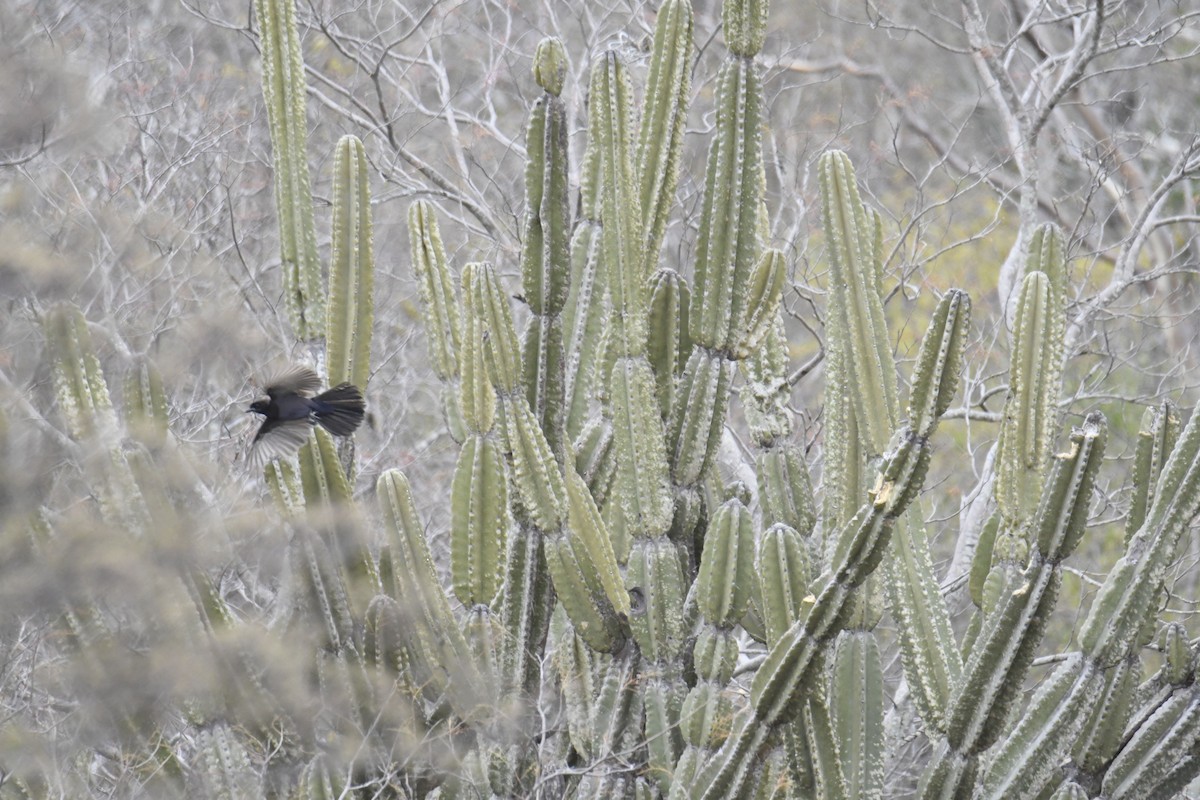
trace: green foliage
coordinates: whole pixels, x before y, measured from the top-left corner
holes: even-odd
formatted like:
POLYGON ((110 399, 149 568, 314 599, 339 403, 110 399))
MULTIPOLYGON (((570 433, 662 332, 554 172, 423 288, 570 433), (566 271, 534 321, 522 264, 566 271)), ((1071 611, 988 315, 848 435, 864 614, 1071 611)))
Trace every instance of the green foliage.
MULTIPOLYGON (((224 602, 211 574, 181 556, 150 577, 153 598, 175 598, 183 649, 229 679, 181 700, 169 715, 135 708, 110 725, 168 791, 231 797, 439 796, 754 797, 881 797, 886 789, 885 697, 895 697, 875 628, 888 606, 912 709, 932 747, 920 761, 922 797, 1172 797, 1200 773, 1195 649, 1182 625, 1167 626, 1156 640, 1163 666, 1145 681, 1140 651, 1158 629, 1165 576, 1200 505, 1200 414, 1182 430, 1170 403, 1147 415, 1137 447, 1126 546, 1088 609, 1077 647, 1029 697, 1027 679, 1059 597, 1065 563, 1084 536, 1109 434, 1104 416, 1091 412, 1056 456, 1067 265, 1062 234, 1048 225, 1035 233, 1015 317, 1007 403, 999 436, 995 518, 978 543, 966 640, 955 639, 920 504, 934 449, 965 370, 972 302, 956 288, 937 299, 910 375, 906 405, 884 308, 883 216, 866 206, 849 156, 830 150, 817 166, 831 286, 826 305, 828 353, 822 484, 814 492, 804 440, 793 423, 782 300, 789 286, 785 251, 768 240, 763 137, 770 117, 758 56, 767 32, 764 0, 725 0, 726 57, 715 82, 715 115, 693 264, 670 264, 659 252, 674 204, 690 90, 693 19, 687 0, 661 5, 640 114, 628 64, 611 48, 591 63, 586 151, 579 167, 579 219, 573 220, 565 45, 543 39, 533 59, 539 93, 528 118, 519 290, 529 313, 515 316, 498 268, 466 263, 454 282, 432 204, 416 201, 407 217, 428 345, 458 459, 446 494, 420 503, 449 522, 446 564, 439 563, 406 476, 384 468, 366 501, 357 493, 353 458, 320 429, 294 461, 270 463, 264 478, 286 546, 286 585, 271 623, 261 627, 224 602), (750 443, 739 451, 727 434, 737 386, 750 443), (271 649, 285 639, 303 656, 281 664, 271 649)), ((328 379, 366 385, 376 307, 367 162, 362 142, 345 136, 335 151, 332 253, 326 294, 316 262, 304 140, 304 80, 291 2, 259 1, 288 311, 298 339, 325 342, 328 379)), ((140 361, 126 384, 124 421, 114 410, 83 312, 60 306, 44 316, 45 343, 67 440, 85 453, 82 482, 116 542, 179 546, 169 520, 175 488, 139 465, 171 443, 162 378, 140 361)), ((103 598, 69 598, 62 611, 63 646, 93 659, 122 651, 124 616, 103 598)), ((31 523, 26 548, 58 552, 63 513, 31 523)), ((39 787, 38 770, 25 767, 12 786, 39 787)))

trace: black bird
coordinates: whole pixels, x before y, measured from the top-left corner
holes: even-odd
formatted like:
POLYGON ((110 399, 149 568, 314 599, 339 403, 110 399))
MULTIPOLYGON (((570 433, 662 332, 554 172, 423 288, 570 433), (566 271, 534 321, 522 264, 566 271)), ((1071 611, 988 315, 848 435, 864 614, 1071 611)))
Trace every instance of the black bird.
POLYGON ((250 459, 254 466, 263 467, 272 459, 291 457, 308 440, 311 426, 319 424, 335 436, 350 436, 364 419, 365 401, 361 391, 351 383, 343 383, 320 394, 314 394, 320 386, 320 379, 312 369, 304 366, 294 366, 274 375, 266 382, 265 391, 267 398, 254 401, 248 410, 261 415, 265 418, 254 437, 250 459))

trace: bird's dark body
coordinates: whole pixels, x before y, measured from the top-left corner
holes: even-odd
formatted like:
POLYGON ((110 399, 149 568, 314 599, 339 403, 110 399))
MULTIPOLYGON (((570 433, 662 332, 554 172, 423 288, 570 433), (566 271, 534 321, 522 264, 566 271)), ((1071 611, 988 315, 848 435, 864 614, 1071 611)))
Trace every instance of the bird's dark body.
POLYGON ((320 425, 334 435, 347 436, 352 434, 362 422, 365 412, 365 402, 361 391, 351 383, 344 383, 313 396, 320 383, 316 373, 306 367, 296 367, 272 379, 264 389, 268 397, 251 403, 249 411, 262 415, 264 419, 254 438, 253 446, 256 459, 264 463, 271 458, 291 456, 307 438, 309 426, 320 425))

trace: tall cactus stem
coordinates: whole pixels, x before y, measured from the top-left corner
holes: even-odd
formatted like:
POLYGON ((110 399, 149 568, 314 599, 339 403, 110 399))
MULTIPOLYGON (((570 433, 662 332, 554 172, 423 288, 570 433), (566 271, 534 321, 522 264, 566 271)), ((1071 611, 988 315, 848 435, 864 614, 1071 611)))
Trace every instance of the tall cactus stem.
POLYGON ((365 391, 370 373, 370 353, 374 303, 374 266, 372 222, 366 157, 362 142, 348 134, 340 139, 335 149, 333 192, 333 214, 329 301, 327 313, 326 369, 329 386, 348 382, 365 391))
POLYGON ((255 0, 255 11, 259 23, 262 52, 262 81, 275 164, 274 187, 280 226, 280 243, 285 301, 294 334, 302 341, 318 340, 324 333, 325 304, 322 285, 322 273, 317 250, 310 177, 307 156, 306 89, 301 47, 295 19, 294 0, 255 0))

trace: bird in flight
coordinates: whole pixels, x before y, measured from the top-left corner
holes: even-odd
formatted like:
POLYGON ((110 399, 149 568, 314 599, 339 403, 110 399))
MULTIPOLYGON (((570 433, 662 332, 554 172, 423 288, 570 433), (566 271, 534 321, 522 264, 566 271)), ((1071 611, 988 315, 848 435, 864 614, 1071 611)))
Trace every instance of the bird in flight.
POLYGON ((313 370, 305 366, 294 366, 277 373, 265 381, 266 398, 254 401, 248 410, 264 417, 251 445, 250 464, 259 469, 274 459, 292 457, 308 439, 312 425, 320 425, 335 436, 349 436, 359 427, 365 415, 365 401, 361 390, 350 383, 343 383, 319 394, 320 379, 313 370))

